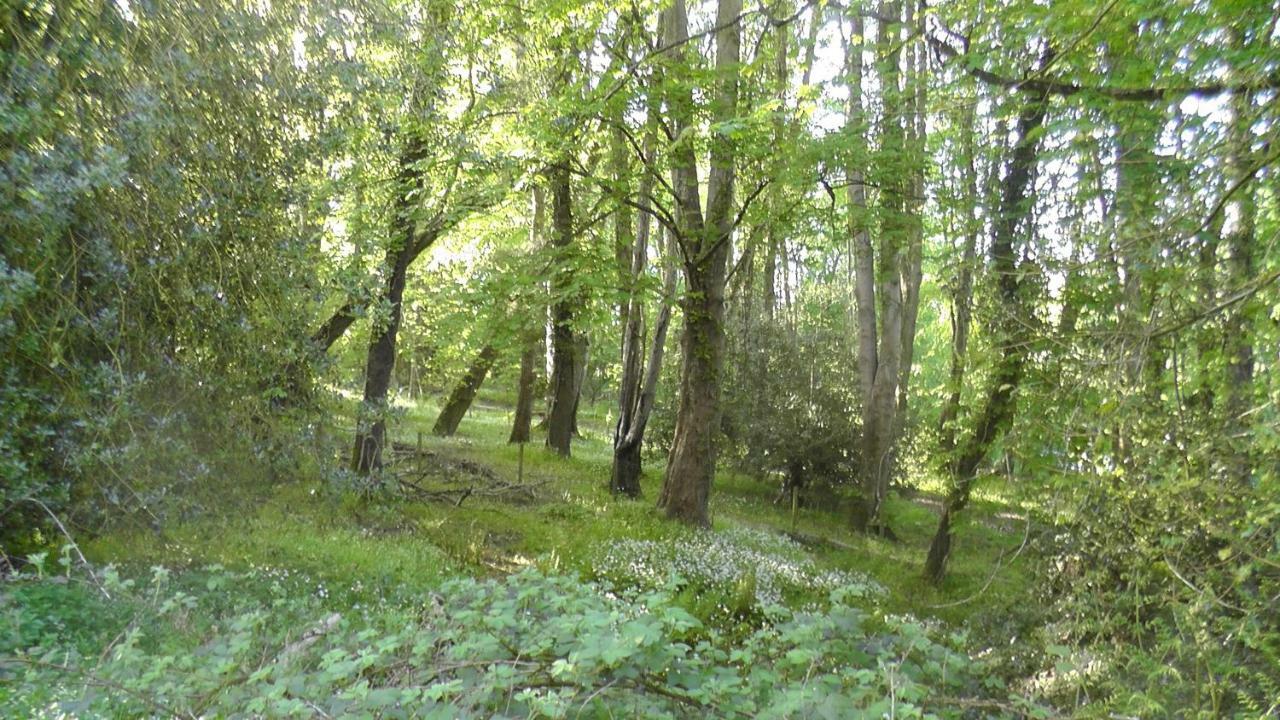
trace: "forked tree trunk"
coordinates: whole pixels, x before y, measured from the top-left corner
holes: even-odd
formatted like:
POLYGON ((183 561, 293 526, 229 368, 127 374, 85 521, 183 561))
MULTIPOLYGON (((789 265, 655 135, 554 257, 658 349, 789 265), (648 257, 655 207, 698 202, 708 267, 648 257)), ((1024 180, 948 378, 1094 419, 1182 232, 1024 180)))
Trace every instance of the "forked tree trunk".
POLYGON ((437 436, 444 437, 453 435, 472 404, 481 385, 498 357, 498 352, 492 345, 485 345, 464 376, 455 387, 433 426, 432 433, 437 436))
MULTIPOLYGON (((629 393, 625 412, 620 416, 614 443, 614 459, 611 481, 611 490, 634 497, 640 494, 641 454, 645 430, 654 405, 672 311, 671 303, 676 291, 676 267, 670 260, 665 260, 666 268, 664 275, 664 300, 656 319, 647 367, 642 383, 638 376, 632 383, 633 391, 629 393)), ((643 333, 639 333, 638 341, 643 343, 643 333)), ((666 248, 661 255, 666 256, 666 248)))
MULTIPOLYGON (((682 345, 682 373, 674 439, 658 504, 669 517, 700 526, 709 526, 708 499, 716 464, 716 435, 720 426, 720 384, 724 350, 724 296, 729 243, 733 225, 734 146, 729 138, 717 134, 712 140, 706 216, 702 215, 696 160, 691 142, 676 142, 672 149, 673 184, 679 209, 677 241, 686 278, 686 292, 682 301, 685 323, 682 345)), ((741 0, 719 0, 715 34, 718 86, 711 101, 713 122, 726 122, 737 116, 741 0)), ((667 44, 674 48, 668 68, 681 74, 667 98, 676 138, 693 126, 694 106, 691 89, 679 85, 688 75, 681 68, 688 37, 688 18, 683 0, 677 0, 667 14, 667 44)))
MULTIPOLYGON (((879 340, 869 393, 863 400, 862 464, 860 470, 860 500, 853 505, 850 524, 859 532, 883 531, 880 514, 895 467, 898 392, 903 346, 903 283, 906 248, 912 233, 907 198, 913 186, 905 172, 895 171, 884 176, 879 197, 880 213, 879 266, 875 273, 879 278, 879 340)), ((900 109, 907 106, 902 100, 900 85, 901 6, 895 0, 881 2, 877 46, 884 116, 881 129, 881 150, 894 165, 901 164, 905 157, 904 131, 900 109)), ((864 257, 858 264, 857 288, 860 301, 867 288, 875 285, 875 276, 864 274, 871 263, 864 257)), ((859 304, 859 320, 870 324, 859 328, 860 338, 869 336, 875 326, 874 305, 869 317, 859 304)))

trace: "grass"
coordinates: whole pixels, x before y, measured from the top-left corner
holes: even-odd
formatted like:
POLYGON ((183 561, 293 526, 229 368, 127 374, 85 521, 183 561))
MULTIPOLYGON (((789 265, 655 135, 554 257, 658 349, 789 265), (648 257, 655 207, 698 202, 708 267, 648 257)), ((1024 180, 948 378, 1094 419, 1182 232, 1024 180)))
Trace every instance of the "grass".
MULTIPOLYGON (((452 573, 504 573, 524 565, 594 576, 593 560, 620 538, 671 541, 690 531, 666 520, 654 507, 661 469, 649 467, 642 481, 644 498, 635 500, 611 496, 606 487, 610 472, 609 407, 603 403, 583 409, 580 423, 585 434, 573 444, 573 458, 563 460, 543 448, 539 432, 523 450, 523 480, 538 485, 538 500, 526 504, 476 497, 462 503, 416 502, 382 494, 358 495, 323 477, 302 477, 252 494, 227 493, 242 505, 166 528, 164 532, 114 532, 86 544, 86 552, 96 561, 139 565, 290 568, 356 594, 387 593, 398 587, 429 587, 452 573)), ((804 549, 820 568, 864 573, 888 589, 882 601, 884 611, 936 618, 955 625, 1025 600, 1027 557, 1008 560, 1023 538, 1020 527, 996 516, 1020 510, 996 497, 977 502, 957 529, 951 576, 939 589, 923 581, 919 570, 936 522, 936 513, 923 501, 892 497, 886 511, 899 542, 850 533, 843 513, 830 509, 800 509, 796 530, 823 543, 804 549)), ((436 438, 429 433, 440 403, 435 397, 399 404, 402 415, 393 423, 394 438, 443 456, 483 464, 506 481, 516 481, 521 449, 506 442, 512 415, 500 394, 483 393, 453 438, 436 438)), ((710 502, 716 530, 740 526, 782 533, 792 527, 791 508, 773 502, 777 487, 729 469, 720 470, 710 502)), ((336 399, 328 430, 330 455, 318 464, 341 468, 355 405, 347 399, 336 399)))

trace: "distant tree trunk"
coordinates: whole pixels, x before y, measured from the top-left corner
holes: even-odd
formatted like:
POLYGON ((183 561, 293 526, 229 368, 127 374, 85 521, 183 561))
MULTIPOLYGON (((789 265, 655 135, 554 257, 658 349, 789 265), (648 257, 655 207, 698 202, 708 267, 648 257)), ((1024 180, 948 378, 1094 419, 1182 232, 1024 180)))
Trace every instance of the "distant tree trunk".
MULTIPOLYGON (((1239 486, 1248 486, 1253 476, 1249 413, 1253 406, 1255 394, 1254 379, 1255 356, 1252 337, 1254 330, 1252 326, 1257 304, 1253 298, 1247 298, 1228 316, 1226 332, 1227 381, 1226 404, 1230 475, 1239 486)), ((1255 240, 1257 205, 1252 181, 1244 179, 1254 170, 1251 93, 1237 93, 1232 97, 1228 172, 1232 182, 1245 181, 1245 185, 1236 192, 1230 205, 1231 225, 1225 238, 1228 251, 1227 268, 1230 286, 1241 287, 1256 279, 1255 240)))
POLYGON ((972 307, 973 270, 975 266, 977 242, 981 222, 978 216, 979 195, 974 142, 974 105, 966 102, 961 122, 961 168, 963 193, 972 204, 972 208, 963 218, 963 245, 961 260, 951 294, 951 352, 948 382, 948 394, 939 418, 939 444, 944 454, 949 454, 955 447, 955 422, 959 409, 964 382, 972 307))
POLYGON ((479 389, 498 356, 497 350, 492 345, 485 345, 467 372, 455 387, 441 411, 432 429, 434 435, 444 437, 453 435, 472 403, 479 389))
POLYGON ((1029 222, 1034 175, 1038 164, 1038 135, 1047 111, 1048 96, 1026 97, 1019 116, 1017 138, 1007 172, 1002 181, 999 212, 995 220, 995 233, 990 250, 990 261, 999 297, 999 356, 975 430, 958 450, 950 469, 950 488, 925 564, 924 572, 927 579, 937 584, 944 577, 951 550, 951 518, 967 505, 977 469, 994 441, 1011 421, 1015 406, 1015 393, 1023 377, 1028 337, 1024 312, 1019 297, 1020 285, 1015 244, 1021 227, 1029 222))
MULTIPOLYGON (((731 140, 723 135, 712 135, 706 217, 702 214, 696 160, 691 142, 676 142, 672 149, 672 175, 679 212, 677 237, 687 285, 682 304, 685 322, 682 343, 682 374, 674 437, 658 505, 670 517, 701 526, 709 526, 708 499, 716 464, 716 434, 720 426, 720 386, 725 340, 723 322, 727 259, 734 218, 733 199, 735 150, 731 140)), ((737 116, 741 0, 719 0, 715 36, 718 85, 711 102, 713 122, 726 122, 737 116)), ((683 0, 677 0, 666 13, 668 45, 674 46, 669 67, 680 73, 688 37, 688 18, 683 0)), ((668 103, 676 137, 691 127, 694 115, 693 95, 686 86, 669 93, 668 103)))
MULTIPOLYGON (((858 335, 857 364, 860 401, 864 417, 870 400, 878 362, 877 343, 874 253, 868 226, 865 177, 860 167, 847 168, 850 180, 847 190, 853 247, 854 269, 854 289, 858 335)), ((863 21, 861 13, 856 11, 851 14, 852 27, 850 44, 846 51, 850 74, 848 82, 849 95, 846 125, 851 132, 861 134, 865 132, 862 104, 863 48, 863 21)))
POLYGON ((570 272, 565 255, 573 239, 570 175, 568 168, 561 165, 549 170, 549 182, 552 195, 552 242, 559 255, 556 260, 563 265, 556 269, 553 279, 552 330, 551 344, 552 366, 550 378, 552 403, 548 416, 547 446, 563 457, 570 456, 577 394, 577 353, 575 333, 572 326, 574 309, 572 300, 566 296, 570 283, 570 272))
POLYGON ((578 420, 583 391, 591 359, 589 338, 584 333, 575 333, 574 345, 575 361, 573 380, 573 402, 570 422, 571 432, 574 437, 581 437, 578 420))
POLYGON ((537 342, 527 342, 521 356, 520 373, 516 406, 512 429, 508 443, 521 443, 528 442, 530 438, 538 350, 537 342))

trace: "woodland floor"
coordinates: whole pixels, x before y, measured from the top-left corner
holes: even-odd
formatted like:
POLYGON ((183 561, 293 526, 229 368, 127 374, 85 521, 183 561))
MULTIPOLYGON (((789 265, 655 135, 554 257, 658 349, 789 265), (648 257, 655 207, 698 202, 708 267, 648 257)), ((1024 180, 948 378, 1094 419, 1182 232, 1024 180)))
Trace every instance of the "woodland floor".
MULTIPOLYGON (((483 393, 453 438, 434 438, 429 431, 438 410, 438 398, 402 403, 403 415, 394 425, 399 458, 392 468, 424 492, 409 491, 408 496, 366 496, 334 489, 335 479, 304 468, 272 487, 247 490, 230 483, 187 521, 165 527, 164 532, 122 531, 102 536, 85 545, 90 560, 140 566, 192 567, 216 563, 228 567, 282 568, 316 578, 319 592, 351 593, 356 599, 392 586, 427 585, 457 574, 503 574, 526 565, 595 578, 597 558, 622 539, 674 542, 691 532, 663 519, 653 506, 661 476, 661 461, 647 458, 642 499, 615 498, 606 489, 610 466, 608 409, 604 403, 585 409, 571 460, 558 459, 543 449, 539 432, 524 450, 524 478, 518 480, 519 448, 506 444, 512 413, 507 399, 483 393)), ((1021 552, 1027 528, 1024 508, 994 491, 978 500, 957 529, 951 575, 938 589, 921 580, 920 567, 938 516, 938 494, 925 477, 919 490, 891 497, 887 515, 899 541, 854 535, 837 509, 799 508, 794 522, 788 502, 776 503, 777 485, 722 468, 710 498, 715 533, 745 527, 772 533, 792 533, 818 569, 863 573, 887 589, 878 601, 887 612, 908 613, 979 632, 1028 601, 1030 552, 1021 552)), ((320 444, 339 468, 354 404, 336 408, 320 444)))

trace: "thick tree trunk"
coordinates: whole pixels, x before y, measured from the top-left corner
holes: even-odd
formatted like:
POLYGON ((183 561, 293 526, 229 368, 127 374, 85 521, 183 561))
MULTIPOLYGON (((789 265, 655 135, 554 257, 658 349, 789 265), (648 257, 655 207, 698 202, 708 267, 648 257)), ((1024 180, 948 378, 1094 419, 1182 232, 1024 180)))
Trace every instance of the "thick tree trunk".
POLYGON ((1019 115, 1018 133, 1007 173, 1002 181, 1000 206, 990 251, 991 266, 996 282, 1000 306, 999 337, 999 357, 976 428, 958 451, 951 468, 951 487, 925 563, 924 574, 929 581, 937 583, 944 577, 952 546, 951 518, 968 504, 972 484, 981 461, 986 457, 992 443, 1011 421, 1015 406, 1015 393, 1023 375, 1028 339, 1025 317, 1019 296, 1020 286, 1015 245, 1020 229, 1030 218, 1033 180, 1038 161, 1038 135, 1047 111, 1048 97, 1028 97, 1019 115))
MULTIPOLYGON (((720 384, 724 350, 724 295, 729 244, 733 226, 734 146, 729 138, 717 135, 712 141, 706 217, 701 212, 696 160, 691 143, 677 141, 672 150, 672 172, 679 210, 677 243, 680 247, 687 286, 682 306, 686 323, 682 340, 682 373, 674 439, 658 504, 670 517, 701 526, 709 526, 708 499, 716 464, 716 434, 720 427, 720 384)), ((741 0, 719 0, 717 12, 716 59, 718 86, 711 102, 713 122, 726 122, 737 115, 741 0)), ((681 44, 671 55, 679 65, 688 36, 688 20, 683 0, 677 0, 667 15, 668 42, 681 44)), ((668 102, 677 137, 690 128, 694 114, 692 94, 687 87, 671 92, 668 102)))
POLYGON ((527 343, 522 353, 516 406, 512 428, 508 443, 524 443, 529 441, 531 427, 538 348, 535 340, 527 343))
MULTIPOLYGON (((553 281, 552 327, 551 340, 552 367, 550 379, 552 401, 548 417, 547 446, 563 457, 570 456, 577 395, 576 389, 577 365, 576 338, 572 327, 574 303, 566 296, 571 280, 565 258, 560 256, 561 267, 557 268, 553 281)), ((558 252, 565 253, 573 240, 570 176, 568 167, 553 167, 548 174, 552 198, 553 244, 558 252)))
POLYGON ((658 504, 671 517, 696 525, 709 526, 708 499, 716 464, 716 434, 720 427, 720 380, 723 363, 724 344, 723 319, 724 312, 723 289, 718 292, 714 289, 715 278, 690 278, 690 287, 682 303, 685 327, 681 342, 682 370, 679 405, 672 448, 658 504))
POLYGON ((473 401, 484 380, 487 376, 498 356, 497 350, 492 345, 485 345, 464 376, 455 387, 441 411, 432 429, 432 433, 437 436, 446 437, 454 434, 473 401))

